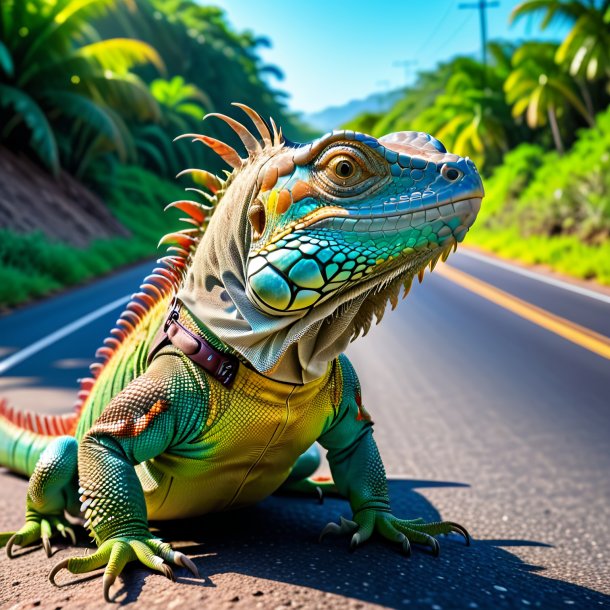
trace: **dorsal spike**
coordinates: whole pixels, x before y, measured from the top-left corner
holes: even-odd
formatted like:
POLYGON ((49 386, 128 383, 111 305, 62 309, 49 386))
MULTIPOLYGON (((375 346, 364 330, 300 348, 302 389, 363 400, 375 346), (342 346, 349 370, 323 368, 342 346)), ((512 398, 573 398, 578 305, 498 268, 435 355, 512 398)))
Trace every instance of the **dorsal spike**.
POLYGON ((184 217, 179 219, 180 221, 196 227, 197 227, 198 233, 201 229, 201 225, 202 227, 203 222, 199 222, 194 219, 195 218, 188 217, 184 217))
POLYGON ((228 124, 239 137, 244 145, 250 157, 262 152, 262 149, 259 142, 245 126, 228 116, 220 113, 208 113, 204 118, 204 120, 210 117, 216 117, 228 124))
MULTIPOLYGON (((160 300, 163 298, 163 294, 157 285, 153 282, 158 281, 159 276, 146 276, 144 283, 140 287, 142 291, 144 291, 152 296, 158 300, 160 300), (149 279, 150 277, 153 281, 151 282, 149 279)), ((165 280, 165 278, 162 279, 165 280)))
POLYGON ((177 174, 177 178, 187 174, 192 174, 194 181, 204 186, 214 194, 216 194, 223 186, 223 181, 213 174, 205 170, 194 168, 190 168, 184 170, 177 174))
POLYGON ((223 142, 214 138, 205 135, 188 133, 177 137, 174 141, 187 137, 193 138, 193 141, 199 141, 201 142, 210 148, 217 154, 229 165, 234 169, 238 169, 243 165, 243 161, 235 149, 223 142))
POLYGON ((206 215, 206 208, 199 203, 187 200, 180 200, 171 203, 166 206, 165 209, 166 210, 170 208, 176 208, 184 212, 190 216, 195 220, 201 223, 204 219, 206 215))
POLYGON ((232 105, 237 107, 247 114, 259 132, 265 146, 272 146, 271 134, 265 122, 258 113, 248 106, 243 104, 234 102, 232 105))
POLYGON ((282 139, 281 130, 278 130, 278 128, 273 118, 271 116, 270 118, 270 122, 272 127, 273 137, 273 143, 274 145, 278 145, 282 143, 282 139))
POLYGON ((195 192, 203 198, 212 205, 206 205, 205 208, 209 210, 213 208, 215 203, 217 202, 216 198, 212 196, 208 193, 197 188, 192 187, 188 187, 184 190, 191 192, 195 192))
POLYGON ((209 205, 204 206, 208 209, 213 209, 218 202, 218 201, 215 195, 211 195, 199 189, 191 188, 186 188, 185 191, 190 191, 197 192, 201 196, 207 201, 209 205))
POLYGON ((196 240, 189 235, 184 234, 180 232, 172 232, 174 233, 169 233, 162 237, 158 244, 158 247, 164 244, 177 244, 188 250, 196 243, 196 240))

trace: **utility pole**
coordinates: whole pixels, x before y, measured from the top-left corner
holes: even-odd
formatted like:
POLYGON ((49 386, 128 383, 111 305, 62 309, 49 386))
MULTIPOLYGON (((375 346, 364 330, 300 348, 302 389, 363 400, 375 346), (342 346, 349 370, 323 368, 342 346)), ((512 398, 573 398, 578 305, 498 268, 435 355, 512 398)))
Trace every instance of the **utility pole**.
POLYGON ((500 6, 498 1, 479 0, 477 3, 462 3, 458 5, 459 9, 479 9, 482 52, 482 61, 485 71, 487 66, 487 28, 486 9, 500 6))
POLYGON ((417 60, 397 60, 393 62, 393 67, 399 67, 404 69, 405 77, 405 85, 408 84, 409 76, 412 70, 412 67, 417 65, 417 60))
POLYGON ((382 93, 378 94, 377 102, 378 100, 377 109, 378 113, 383 111, 383 107, 385 95, 389 92, 391 84, 389 80, 378 80, 376 85, 382 89, 382 93))

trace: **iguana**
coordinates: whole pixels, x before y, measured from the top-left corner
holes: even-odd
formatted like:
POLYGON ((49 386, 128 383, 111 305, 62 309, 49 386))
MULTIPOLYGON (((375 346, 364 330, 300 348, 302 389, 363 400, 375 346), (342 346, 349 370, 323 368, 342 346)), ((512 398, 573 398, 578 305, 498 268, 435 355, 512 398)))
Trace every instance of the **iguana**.
POLYGON ((245 105, 235 104, 250 118, 256 134, 231 117, 213 113, 236 131, 248 154, 243 158, 230 145, 205 135, 185 134, 215 151, 233 170, 219 177, 200 169, 189 169, 203 202, 181 200, 168 205, 183 211, 188 228, 163 237, 170 250, 134 296, 97 355, 102 360, 91 366, 92 377, 82 380, 77 412, 64 417, 17 413, 3 405, 0 417, 0 463, 29 476, 25 524, 19 531, 0 534, 0 541, 11 558, 14 548, 40 541, 49 556, 51 535, 75 535, 64 514, 84 515, 84 524, 99 547, 92 555, 64 559, 50 571, 51 582, 62 567, 79 574, 105 566, 103 597, 110 600, 110 588, 128 561, 137 560, 173 579, 171 563, 198 573, 193 562, 150 533, 147 521, 190 517, 256 503, 283 486, 303 491, 320 485, 310 477, 318 465, 315 440, 326 450, 334 482, 326 484, 349 500, 354 517, 326 525, 322 534, 351 534, 351 547, 359 546, 375 531, 410 553, 411 543, 427 545, 438 554, 436 535, 459 531, 469 543, 469 533, 457 523, 399 519, 391 512, 385 473, 355 371, 343 352, 350 341, 367 332, 374 317, 381 321, 388 301, 395 307, 402 286, 407 294, 414 278, 450 254, 475 220, 483 195, 482 183, 473 161, 448 152, 440 142, 426 133, 405 131, 377 138, 353 131, 334 131, 305 145, 290 143, 276 126, 245 105))

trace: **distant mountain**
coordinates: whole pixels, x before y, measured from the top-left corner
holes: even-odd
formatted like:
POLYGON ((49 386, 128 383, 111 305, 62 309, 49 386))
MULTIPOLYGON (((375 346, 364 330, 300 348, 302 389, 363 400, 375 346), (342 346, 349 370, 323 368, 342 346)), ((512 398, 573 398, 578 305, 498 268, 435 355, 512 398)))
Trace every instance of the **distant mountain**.
POLYGON ((402 97, 404 93, 403 89, 399 89, 383 93, 374 93, 363 99, 350 101, 343 105, 339 106, 333 106, 317 112, 309 114, 303 114, 301 117, 302 121, 315 129, 325 132, 338 128, 363 112, 384 112, 390 109, 396 101, 402 97))

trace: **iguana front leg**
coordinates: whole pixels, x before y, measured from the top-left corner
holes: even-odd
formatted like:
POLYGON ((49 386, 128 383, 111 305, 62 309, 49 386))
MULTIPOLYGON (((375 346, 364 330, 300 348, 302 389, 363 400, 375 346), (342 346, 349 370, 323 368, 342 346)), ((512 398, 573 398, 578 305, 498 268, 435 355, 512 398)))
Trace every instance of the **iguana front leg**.
POLYGON ((340 525, 329 523, 322 531, 320 539, 329 534, 351 534, 351 549, 366 541, 376 531, 389 540, 400 543, 405 554, 411 553, 411 542, 429 546, 436 555, 441 548, 434 536, 454 532, 462 534, 469 545, 470 537, 466 529, 456 523, 447 521, 427 523, 420 519, 405 520, 396 517, 391 513, 385 469, 372 434, 372 422, 360 405, 360 391, 356 375, 346 357, 340 357, 344 386, 342 401, 334 420, 318 441, 329 451, 327 455, 334 481, 340 493, 349 500, 353 513, 353 521, 341 518, 340 525))
POLYGON ((193 563, 181 553, 173 551, 169 545, 154 537, 149 531, 144 493, 134 467, 137 464, 157 456, 197 434, 202 416, 203 397, 197 394, 197 386, 179 356, 165 355, 156 359, 146 373, 133 381, 112 400, 81 442, 78 455, 81 509, 86 519, 85 526, 89 528, 99 547, 91 556, 68 558, 56 565, 49 576, 52 583, 59 569, 66 568, 73 573, 85 573, 106 565, 103 584, 105 600, 109 601, 109 590, 127 562, 137 559, 150 568, 161 572, 173 580, 173 573, 169 564, 173 563, 187 568, 197 575, 197 570, 193 563))
POLYGON ((69 536, 73 544, 76 544, 74 531, 64 517, 64 511, 74 512, 77 508, 77 440, 67 435, 55 439, 40 456, 29 482, 26 503, 26 523, 18 532, 0 532, 0 547, 6 545, 6 551, 9 558, 13 558, 13 549, 15 545, 24 546, 41 541, 48 557, 52 554, 50 539, 55 530, 65 537, 69 536))

